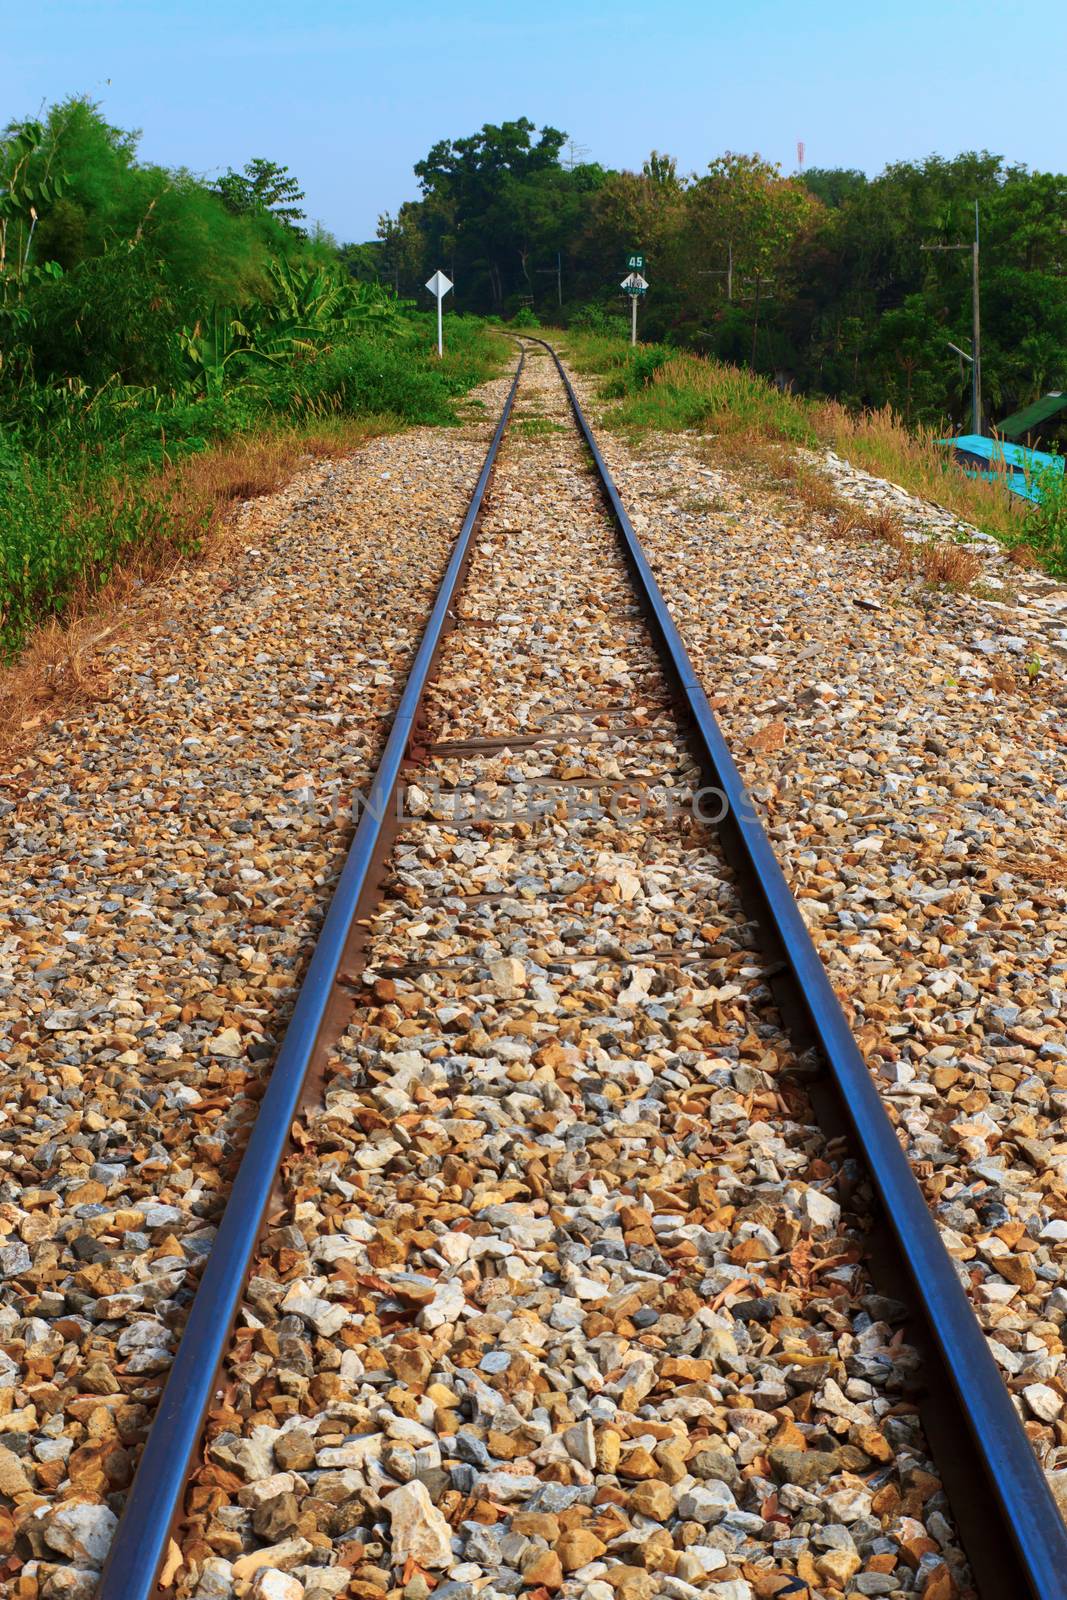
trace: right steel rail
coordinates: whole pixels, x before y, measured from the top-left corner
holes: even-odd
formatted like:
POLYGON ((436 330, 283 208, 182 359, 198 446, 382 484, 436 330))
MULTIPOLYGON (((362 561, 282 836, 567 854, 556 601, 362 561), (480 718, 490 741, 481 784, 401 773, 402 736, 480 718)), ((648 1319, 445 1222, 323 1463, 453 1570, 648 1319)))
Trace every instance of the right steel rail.
POLYGON ((702 768, 727 805, 719 833, 743 895, 758 920, 765 950, 782 970, 775 997, 796 1040, 798 1032, 817 1046, 879 1199, 893 1259, 879 1263, 882 1272, 906 1281, 907 1297, 922 1317, 917 1332, 927 1368, 923 1418, 983 1600, 1064 1600, 1067 1595, 1067 1529, 879 1094, 740 774, 563 364, 552 346, 539 339, 553 357, 613 513, 638 592, 702 768))

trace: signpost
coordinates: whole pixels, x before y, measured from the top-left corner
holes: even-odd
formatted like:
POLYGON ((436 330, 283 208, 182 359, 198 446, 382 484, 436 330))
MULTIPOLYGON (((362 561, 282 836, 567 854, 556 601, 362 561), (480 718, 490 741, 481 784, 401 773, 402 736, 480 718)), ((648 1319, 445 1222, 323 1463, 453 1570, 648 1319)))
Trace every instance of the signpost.
POLYGON ((631 344, 636 346, 637 316, 637 303, 640 296, 647 292, 648 282, 642 275, 640 269, 644 264, 644 255, 637 253, 629 255, 627 263, 632 269, 621 284, 623 291, 630 295, 632 312, 631 335, 631 344))
POLYGON ((437 337, 439 358, 443 356, 442 302, 444 297, 453 287, 452 281, 441 271, 437 270, 425 286, 436 297, 437 305, 437 337))

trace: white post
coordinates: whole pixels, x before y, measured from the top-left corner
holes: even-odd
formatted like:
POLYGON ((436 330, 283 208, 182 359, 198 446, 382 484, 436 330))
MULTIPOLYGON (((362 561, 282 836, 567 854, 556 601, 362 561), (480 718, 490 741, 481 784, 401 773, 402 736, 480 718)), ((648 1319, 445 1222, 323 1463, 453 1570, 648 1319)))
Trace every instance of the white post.
POLYGON ((631 294, 632 312, 631 344, 635 347, 637 340, 637 304, 638 296, 636 292, 631 294))
POLYGON ((437 308, 437 346, 439 359, 443 357, 443 336, 442 313, 443 298, 453 287, 452 282, 439 269, 426 284, 426 288, 435 296, 437 308))

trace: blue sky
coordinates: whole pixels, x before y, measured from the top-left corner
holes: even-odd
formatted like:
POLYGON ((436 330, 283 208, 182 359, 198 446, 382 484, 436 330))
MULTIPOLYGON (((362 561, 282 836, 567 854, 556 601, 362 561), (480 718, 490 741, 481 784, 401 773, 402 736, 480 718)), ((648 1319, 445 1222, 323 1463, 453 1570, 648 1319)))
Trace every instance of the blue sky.
POLYGON ((112 122, 143 129, 142 156, 211 175, 259 154, 289 165, 306 189, 308 211, 344 240, 372 237, 378 213, 417 193, 411 167, 436 139, 521 115, 565 129, 593 160, 636 167, 653 147, 675 154, 683 171, 697 170, 725 149, 757 151, 792 171, 800 138, 810 166, 853 165, 874 173, 890 160, 985 147, 1041 169, 1067 168, 1067 20, 1061 0, 849 0, 648 0, 440 0, 440 4, 383 0, 373 5, 314 0, 308 7, 272 0, 1 0, 0 110, 6 120, 76 91, 100 100, 112 122))

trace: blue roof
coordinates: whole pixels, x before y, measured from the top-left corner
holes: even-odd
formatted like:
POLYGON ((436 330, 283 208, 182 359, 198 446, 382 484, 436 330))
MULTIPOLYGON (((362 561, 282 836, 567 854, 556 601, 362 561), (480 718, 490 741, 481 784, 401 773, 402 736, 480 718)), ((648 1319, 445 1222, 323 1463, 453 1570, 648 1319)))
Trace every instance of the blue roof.
POLYGON ((1023 447, 1000 439, 971 434, 939 440, 940 444, 950 446, 965 460, 989 462, 989 470, 972 471, 968 475, 979 476, 993 482, 1001 482, 1012 491, 1032 501, 1041 499, 1037 480, 1048 471, 1063 473, 1065 464, 1063 457, 1023 447))

